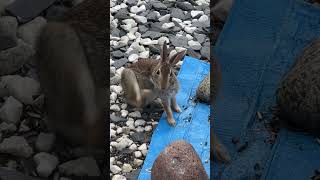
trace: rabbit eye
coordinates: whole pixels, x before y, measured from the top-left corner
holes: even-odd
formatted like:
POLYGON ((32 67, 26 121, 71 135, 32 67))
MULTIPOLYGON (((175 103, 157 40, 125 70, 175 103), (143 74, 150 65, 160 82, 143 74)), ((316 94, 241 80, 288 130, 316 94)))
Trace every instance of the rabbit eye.
POLYGON ((157 70, 156 74, 159 75, 160 75, 160 70, 161 69, 157 70))

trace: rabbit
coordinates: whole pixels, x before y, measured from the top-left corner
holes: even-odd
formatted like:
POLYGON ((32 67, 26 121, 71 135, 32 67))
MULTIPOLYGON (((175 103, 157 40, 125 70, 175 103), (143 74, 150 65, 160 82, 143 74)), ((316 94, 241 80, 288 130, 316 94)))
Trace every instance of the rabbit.
POLYGON ((121 85, 123 88, 125 98, 128 104, 138 108, 142 108, 150 103, 157 98, 160 98, 162 105, 167 116, 167 122, 172 126, 176 126, 176 122, 174 118, 172 113, 171 106, 175 112, 181 112, 181 109, 177 103, 176 99, 176 95, 179 89, 179 83, 175 74, 174 73, 174 65, 184 57, 186 51, 179 52, 174 55, 169 59, 169 54, 166 43, 165 41, 161 50, 160 56, 160 60, 150 59, 140 59, 135 63, 122 71, 121 78, 121 85))
POLYGON ((58 22, 49 22, 42 30, 37 43, 37 53, 36 64, 41 87, 46 98, 46 102, 48 117, 46 122, 49 129, 57 134, 58 137, 61 137, 72 146, 86 146, 89 150, 105 148, 107 138, 105 121, 107 118, 103 108, 106 104, 106 88, 105 84, 107 75, 105 71, 108 65, 104 55, 105 49, 103 45, 105 42, 102 38, 98 39, 96 34, 101 34, 99 30, 101 25, 97 22, 103 22, 102 16, 86 16, 82 20, 76 19, 78 14, 90 14, 104 13, 107 2, 100 0, 87 0, 70 10, 63 20, 58 22))
POLYGON ((210 142, 211 144, 210 149, 211 147, 210 154, 211 154, 210 157, 214 157, 215 158, 219 161, 225 163, 229 163, 231 159, 229 155, 229 154, 224 146, 225 145, 222 145, 215 134, 212 134, 212 137, 210 138, 211 142, 210 142))
MULTIPOLYGON (((221 144, 217 136, 211 131, 213 133, 209 134, 211 135, 210 142, 211 146, 210 147, 210 156, 211 158, 215 158, 219 161, 227 164, 230 163, 231 158, 227 150, 224 146, 225 145, 221 144)), ((217 98, 217 95, 219 91, 221 84, 221 71, 216 59, 212 59, 214 60, 212 64, 211 65, 213 70, 212 73, 212 80, 210 86, 210 92, 212 95, 210 101, 211 99, 211 103, 213 106, 217 98)), ((212 121, 214 116, 210 116, 212 121)), ((213 123, 213 121, 210 122, 213 123)))

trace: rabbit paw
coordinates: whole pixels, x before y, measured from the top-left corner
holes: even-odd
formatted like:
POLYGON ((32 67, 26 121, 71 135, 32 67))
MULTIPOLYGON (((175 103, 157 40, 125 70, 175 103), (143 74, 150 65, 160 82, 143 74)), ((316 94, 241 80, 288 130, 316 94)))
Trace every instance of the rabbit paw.
POLYGON ((172 118, 167 118, 168 123, 172 126, 175 127, 176 125, 176 121, 172 118))
POLYGON ((173 108, 175 112, 181 113, 183 111, 181 109, 178 105, 173 108))

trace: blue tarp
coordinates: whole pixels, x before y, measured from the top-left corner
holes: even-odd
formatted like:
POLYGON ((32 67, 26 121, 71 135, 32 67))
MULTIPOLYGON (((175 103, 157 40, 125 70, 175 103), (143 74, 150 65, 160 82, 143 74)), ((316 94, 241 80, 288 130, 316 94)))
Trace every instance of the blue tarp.
POLYGON ((275 92, 280 81, 293 63, 296 57, 307 44, 314 38, 320 35, 320 7, 300 0, 236 0, 227 21, 214 49, 215 54, 221 66, 223 85, 216 103, 214 128, 217 135, 226 146, 232 157, 232 163, 228 165, 214 163, 212 167, 214 172, 214 179, 248 179, 254 177, 261 177, 261 179, 306 179, 313 174, 314 169, 320 168, 320 147, 312 136, 290 132, 282 128, 274 144, 268 143, 272 134, 265 129, 264 123, 257 120, 257 112, 262 112, 265 121, 269 121, 272 116, 271 107, 275 105, 275 92), (232 137, 240 139, 240 144, 248 141, 248 147, 241 152, 237 152, 237 146, 231 142, 232 137))
POLYGON ((178 79, 180 83, 180 89, 176 97, 177 101, 183 112, 179 113, 174 113, 174 117, 177 123, 176 127, 171 127, 167 122, 165 112, 162 116, 156 129, 154 130, 147 156, 145 160, 139 176, 139 180, 151 180, 151 169, 154 162, 158 155, 172 142, 178 140, 184 140, 192 144, 197 153, 201 159, 201 160, 209 177, 210 175, 210 124, 209 120, 210 110, 210 105, 199 103, 194 103, 195 96, 197 88, 206 75, 210 72, 210 64, 200 60, 186 56, 184 59, 183 64, 178 75, 178 79))

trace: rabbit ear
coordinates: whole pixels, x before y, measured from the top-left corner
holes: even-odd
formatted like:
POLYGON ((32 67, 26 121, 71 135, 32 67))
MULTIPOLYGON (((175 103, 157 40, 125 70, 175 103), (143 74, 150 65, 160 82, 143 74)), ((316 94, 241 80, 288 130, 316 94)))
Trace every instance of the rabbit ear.
POLYGON ((167 43, 168 42, 164 41, 162 49, 160 55, 161 56, 161 60, 162 62, 166 62, 168 57, 167 43))
POLYGON ((182 52, 177 53, 171 57, 170 61, 168 62, 173 66, 179 62, 177 61, 180 61, 185 55, 186 51, 182 51, 182 52))

